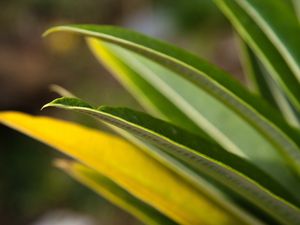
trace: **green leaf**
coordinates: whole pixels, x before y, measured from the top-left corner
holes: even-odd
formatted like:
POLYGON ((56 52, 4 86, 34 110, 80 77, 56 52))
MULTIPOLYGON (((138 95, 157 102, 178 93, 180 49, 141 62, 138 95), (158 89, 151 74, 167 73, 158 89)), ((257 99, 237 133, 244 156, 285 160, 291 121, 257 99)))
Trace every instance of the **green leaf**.
POLYGON ((292 0, 292 2, 294 5, 295 12, 298 17, 298 21, 300 21, 300 2, 297 0, 292 0))
POLYGON ((253 52, 246 43, 242 40, 238 39, 240 50, 239 52, 240 54, 241 61, 243 65, 243 68, 246 78, 247 85, 251 91, 261 96, 266 100, 273 106, 275 107, 277 106, 276 101, 273 96, 266 80, 260 64, 258 60, 253 52))
MULTIPOLYGON (((23 113, 15 112, 0 112, 0 123, 8 126, 53 147, 92 169, 107 177, 139 199, 171 218, 178 223, 186 225, 203 223, 208 225, 231 224, 259 224, 259 222, 246 214, 236 213, 241 211, 232 207, 228 200, 216 191, 204 187, 203 189, 196 188, 194 184, 190 182, 139 148, 113 135, 106 134, 100 131, 81 126, 70 122, 45 117, 31 116, 23 113), (214 219, 207 217, 209 213, 214 219)), ((77 105, 86 105, 86 103, 78 103, 77 105)))
POLYGON ((286 96, 280 88, 273 79, 269 75, 261 63, 250 48, 242 41, 240 41, 241 55, 243 62, 244 69, 249 82, 253 90, 260 95, 265 99, 272 105, 276 107, 281 111, 283 115, 290 124, 295 127, 300 127, 299 116, 296 109, 291 105, 286 96))
POLYGON ((190 118, 171 101, 161 93, 158 89, 145 79, 143 77, 138 71, 134 70, 122 61, 121 60, 120 56, 115 55, 108 51, 106 45, 99 41, 91 39, 87 39, 89 44, 96 57, 101 59, 106 68, 112 72, 115 76, 133 95, 139 102, 142 106, 152 113, 157 116, 168 120, 180 126, 189 130, 192 130, 197 133, 205 134, 190 118))
POLYGON ((299 24, 295 25, 296 20, 289 18, 292 16, 287 16, 287 21, 280 19, 286 16, 286 14, 294 15, 294 13, 287 9, 285 4, 280 4, 279 1, 274 1, 270 4, 270 0, 264 1, 250 0, 256 3, 257 8, 255 9, 247 6, 249 1, 231 0, 216 0, 217 4, 231 22, 240 35, 253 50, 264 64, 270 74, 277 83, 284 91, 286 95, 297 110, 300 111, 300 91, 299 87, 300 83, 299 63, 295 61, 295 56, 300 55, 299 48, 299 43, 296 43, 300 36, 300 31, 299 24), (271 20, 278 22, 279 20, 283 21, 278 24, 282 25, 282 29, 287 29, 286 33, 291 37, 291 44, 287 50, 286 46, 282 47, 282 41, 274 43, 272 37, 274 37, 273 30, 268 26, 259 27, 261 17, 260 17, 255 14, 259 11, 263 10, 262 3, 271 8, 266 7, 264 11, 274 13, 274 15, 270 15, 273 19, 268 20, 269 24, 271 20), (296 48, 292 50, 288 49, 293 46, 296 48), (293 64, 287 64, 286 59, 293 64), (281 6, 278 12, 278 5, 282 5, 281 6), (286 50, 280 52, 280 50, 284 49, 286 50))
POLYGON ((70 25, 57 27, 48 30, 47 34, 56 31, 69 31, 83 34, 90 37, 96 37, 107 42, 110 42, 139 53, 160 64, 169 68, 191 82, 195 85, 200 87, 223 104, 227 106, 261 133, 291 164, 300 173, 300 152, 299 148, 300 144, 299 132, 292 129, 285 121, 279 113, 268 105, 262 99, 258 98, 251 94, 237 82, 232 79, 229 75, 206 62, 184 51, 164 43, 137 33, 119 28, 107 26, 83 25, 70 25))
POLYGON ((93 190, 100 195, 104 197, 116 205, 127 211, 142 221, 146 224, 156 225, 173 224, 175 225, 176 223, 168 218, 152 207, 138 199, 113 181, 107 177, 101 174, 96 171, 85 166, 79 163, 63 160, 58 160, 60 161, 55 161, 55 165, 71 176, 78 181, 93 190))
MULTIPOLYGON (((286 165, 280 154, 274 151, 274 147, 246 122, 239 117, 224 105, 191 83, 187 81, 168 69, 163 67, 158 64, 139 55, 110 44, 104 44, 93 38, 89 43, 95 54, 101 57, 102 62, 109 64, 112 69, 117 69, 115 64, 110 65, 110 60, 107 60, 107 55, 114 56, 112 59, 121 61, 137 73, 135 74, 145 79, 152 88, 158 91, 169 99, 198 126, 207 132, 209 136, 221 145, 227 150, 243 157, 248 158, 255 164, 271 175, 298 196, 299 194, 300 181, 290 170, 286 165), (253 148, 254 142, 256 147, 253 148)), ((182 126, 176 119, 170 121, 175 125, 182 126)), ((126 71, 122 70, 119 74, 126 75, 126 71)), ((200 133, 196 130, 189 130, 195 133, 200 133)), ((161 107, 158 103, 157 107, 161 107)))
POLYGON ((46 105, 45 107, 51 106, 83 112, 111 124, 126 130, 144 140, 153 143, 169 154, 190 166, 194 169, 214 179, 242 196, 250 202, 259 207, 279 221, 288 224, 295 224, 300 218, 300 209, 287 202, 284 199, 298 205, 300 203, 282 187, 265 174, 239 157, 225 151, 219 146, 212 143, 199 136, 194 135, 168 123, 154 118, 143 113, 139 113, 128 109, 122 109, 107 107, 102 107, 97 110, 83 107, 78 107, 81 101, 79 99, 77 104, 73 105, 74 99, 60 98, 46 105), (270 191, 274 192, 271 195, 270 191))
POLYGON ((300 81, 300 41, 299 43, 300 35, 300 25, 297 18, 295 14, 289 6, 283 1, 263 0, 265 1, 257 0, 236 0, 236 1, 250 17, 251 17, 277 49, 283 57, 299 81, 300 81))

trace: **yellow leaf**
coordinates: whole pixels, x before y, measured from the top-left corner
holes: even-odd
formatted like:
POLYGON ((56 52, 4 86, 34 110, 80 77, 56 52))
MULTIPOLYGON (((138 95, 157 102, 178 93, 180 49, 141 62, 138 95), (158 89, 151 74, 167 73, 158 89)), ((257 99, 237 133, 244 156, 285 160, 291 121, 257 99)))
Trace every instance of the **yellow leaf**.
POLYGON ((178 224, 173 221, 165 216, 155 209, 136 198, 114 182, 108 178, 99 173, 94 170, 87 167, 79 163, 69 161, 60 159, 55 161, 55 165, 62 170, 81 183, 85 185, 100 195, 104 196, 108 200, 124 209, 147 224, 156 225, 173 225, 178 224))
POLYGON ((109 178, 132 194, 160 211, 180 224, 184 224, 188 225, 199 224, 217 225, 224 224, 245 224, 226 210, 209 199, 190 183, 168 168, 136 147, 124 140, 112 135, 78 125, 73 123, 45 117, 35 117, 17 112, 4 112, 0 114, 0 122, 19 131, 43 142, 55 148, 79 161, 83 164, 95 170, 109 178))

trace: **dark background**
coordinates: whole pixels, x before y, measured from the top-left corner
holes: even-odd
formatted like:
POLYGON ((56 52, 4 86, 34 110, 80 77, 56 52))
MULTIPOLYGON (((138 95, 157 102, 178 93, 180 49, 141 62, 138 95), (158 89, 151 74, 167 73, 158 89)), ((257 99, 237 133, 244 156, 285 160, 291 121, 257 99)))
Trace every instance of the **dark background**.
MULTIPOLYGON (((130 28, 170 42, 189 50, 200 56, 205 58, 241 78, 241 70, 233 33, 228 23, 210 0, 191 0, 187 1, 173 0, 101 0, 95 1, 87 0, 83 1, 61 0, 5 0, 0 2, 0 110, 16 110, 34 114, 47 115, 76 121, 91 126, 96 126, 93 121, 73 113, 68 113, 58 110, 50 110, 40 111, 41 106, 58 96, 49 90, 49 84, 58 84, 70 90, 78 96, 91 102, 95 105, 105 104, 110 105, 129 106, 133 108, 139 108, 138 104, 94 58, 85 45, 84 41, 77 36, 63 33, 44 38, 40 36, 46 29, 54 25, 73 23, 111 24, 130 28)), ((27 224, 40 225, 65 225, 69 224, 80 225, 117 224, 140 224, 140 222, 79 184, 52 166, 53 159, 62 156, 55 151, 33 140, 3 126, 0 126, 0 224, 19 225, 27 224)))

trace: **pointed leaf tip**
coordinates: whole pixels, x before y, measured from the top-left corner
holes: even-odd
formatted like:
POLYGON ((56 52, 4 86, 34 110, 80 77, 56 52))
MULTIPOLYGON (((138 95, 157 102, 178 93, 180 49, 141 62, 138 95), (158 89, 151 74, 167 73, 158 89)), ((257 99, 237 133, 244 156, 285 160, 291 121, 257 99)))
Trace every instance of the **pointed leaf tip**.
POLYGON ((65 108, 66 106, 77 107, 84 107, 88 108, 93 109, 93 107, 85 102, 77 98, 71 97, 61 97, 56 99, 46 104, 41 108, 43 109, 49 107, 54 107, 65 108))

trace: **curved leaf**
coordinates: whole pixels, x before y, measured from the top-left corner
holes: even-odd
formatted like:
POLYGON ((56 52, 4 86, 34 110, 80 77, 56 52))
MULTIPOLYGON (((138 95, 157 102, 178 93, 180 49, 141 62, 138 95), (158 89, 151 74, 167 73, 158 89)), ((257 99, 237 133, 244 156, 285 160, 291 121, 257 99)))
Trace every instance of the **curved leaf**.
POLYGON ((107 26, 85 25, 70 25, 68 26, 61 26, 50 29, 46 34, 56 31, 67 31, 79 33, 92 37, 96 37, 108 42, 114 43, 123 47, 139 53, 169 68, 209 93, 221 102, 236 112, 239 116, 247 121, 263 135, 267 138, 274 147, 279 150, 282 154, 295 168, 297 172, 300 172, 300 152, 299 148, 300 144, 299 132, 292 129, 288 125, 277 111, 267 105, 265 102, 249 93, 249 92, 227 74, 193 55, 164 43, 137 33, 119 28, 107 26))
POLYGON ((166 97, 156 88, 140 74, 135 70, 131 68, 120 59, 120 56, 114 55, 107 51, 106 50, 104 43, 98 42, 94 42, 98 40, 88 39, 88 43, 91 45, 91 49, 97 57, 103 59, 103 63, 107 69, 111 71, 115 76, 133 95, 144 108, 158 116, 162 117, 180 126, 189 130, 192 130, 197 133, 205 134, 202 130, 171 101, 166 97))
POLYGON ((57 166, 78 181, 83 184, 90 188, 100 195, 104 197, 113 203, 119 206, 141 220, 142 221, 147 224, 156 225, 162 225, 166 224, 171 225, 171 224, 175 225, 176 223, 160 213, 160 212, 138 199, 111 180, 107 177, 102 175, 94 170, 87 167, 79 163, 64 160, 60 160, 55 162, 57 166))
MULTIPOLYGON (((100 57, 102 62, 115 71, 117 67, 116 63, 111 64, 111 60, 107 60, 107 55, 112 56, 109 58, 117 61, 115 62, 122 62, 129 70, 134 70, 136 75, 147 81, 151 88, 158 91, 172 102, 181 111, 194 122, 195 125, 200 127, 208 133, 212 139, 213 139, 227 150, 233 153, 248 159, 272 176, 280 183, 293 192, 297 196, 299 196, 300 180, 290 171, 281 155, 275 151, 273 146, 245 121, 238 116, 227 107, 205 92, 168 69, 137 54, 128 51, 114 45, 102 43, 96 39, 89 39, 89 43, 96 56, 100 57)), ((170 121, 176 125, 186 128, 175 118, 170 121)), ((125 76, 129 77, 125 70, 118 71, 118 76, 125 76)), ((200 133, 196 130, 189 130, 195 133, 200 133)), ((144 89, 139 90, 145 93, 144 89)), ((160 107, 159 103, 156 107, 160 107)), ((171 116, 173 112, 169 112, 171 116)))
POLYGON ((261 96, 273 106, 276 107, 276 101, 270 90, 266 80, 263 72, 261 69, 260 64, 258 60, 253 52, 250 48, 244 41, 239 38, 238 37, 239 49, 239 50, 241 61, 245 75, 247 85, 251 91, 261 96))
POLYGON ((297 77, 300 82, 300 41, 299 43, 300 35, 300 25, 298 20, 295 14, 289 6, 283 1, 263 0, 265 1, 257 0, 235 0, 255 22, 261 29, 281 54, 284 58, 286 62, 297 77))
POLYGON ((116 109, 108 107, 102 107, 97 110, 78 106, 82 101, 78 100, 77 104, 73 105, 75 99, 61 98, 46 105, 45 107, 52 106, 79 111, 95 117, 126 130, 139 137, 156 145, 176 158, 193 167, 193 169, 197 170, 216 180, 239 194, 252 203, 259 207, 279 221, 285 224, 296 224, 300 219, 300 209, 283 200, 285 199, 299 206, 299 202, 283 188, 266 175, 238 157, 223 150, 218 146, 199 137, 182 130, 179 128, 167 123, 149 116, 143 113, 139 113, 126 109, 116 109), (277 195, 270 194, 270 190, 277 195))
MULTIPOLYGON (((264 64, 273 78, 282 88, 287 96, 294 105, 297 110, 300 111, 300 90, 299 88, 300 82, 297 78, 297 76, 300 80, 300 74, 298 73, 294 74, 281 55, 265 33, 239 4, 234 0, 216 0, 217 4, 224 13, 230 20, 235 28, 247 43, 255 52, 264 64)), ((296 29, 293 35, 298 36, 300 31, 300 29, 296 29)), ((279 14, 275 17, 280 18, 285 15, 279 14)), ((286 23, 286 26, 289 26, 289 23, 286 23)), ((296 49, 295 51, 299 51, 299 47, 298 50, 296 49)))
POLYGON ((255 90, 255 92, 259 94, 265 99, 272 105, 280 109, 283 115, 290 124, 295 127, 300 127, 299 115, 297 114, 297 110, 293 107, 286 96, 274 80, 269 75, 263 66, 250 48, 242 41, 240 41, 241 50, 242 54, 242 58, 246 74, 246 76, 251 84, 251 85, 255 90))
POLYGON ((108 177, 135 196, 168 216, 178 223, 187 225, 203 223, 208 224, 243 224, 248 223, 246 218, 234 216, 232 211, 228 209, 226 200, 217 194, 209 197, 184 179, 144 152, 120 138, 97 131, 93 129, 83 127, 72 123, 45 117, 35 117, 17 112, 2 112, 0 115, 0 122, 49 145, 79 161, 83 164, 108 177), (207 217, 208 214, 212 216, 213 220, 207 217))

